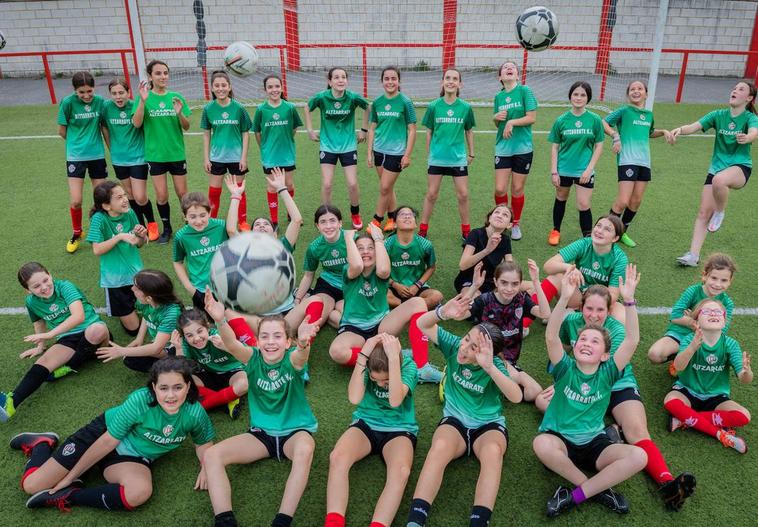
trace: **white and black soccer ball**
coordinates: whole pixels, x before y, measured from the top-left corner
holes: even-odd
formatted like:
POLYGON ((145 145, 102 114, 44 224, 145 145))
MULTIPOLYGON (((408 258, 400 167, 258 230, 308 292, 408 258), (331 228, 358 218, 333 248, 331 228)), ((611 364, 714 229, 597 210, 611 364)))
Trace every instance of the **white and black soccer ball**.
POLYGON ((0 50, 1 50, 5 47, 6 43, 6 40, 4 35, 1 30, 0 33, 0 50))
POLYGON ((259 58, 258 53, 254 46, 244 41, 238 41, 229 45, 224 52, 224 63, 227 69, 239 76, 243 77, 248 76, 255 72, 259 58))
POLYGON ((210 270, 210 286, 217 297, 227 308, 250 314, 263 314, 271 311, 282 304, 291 294, 295 285, 295 264, 292 256, 278 239, 268 234, 253 232, 244 232, 230 239, 219 247, 213 257, 210 270))
POLYGON ((542 51, 547 49, 555 43, 557 39, 559 31, 558 19, 554 13, 548 8, 541 6, 534 6, 523 11, 516 20, 516 37, 519 43, 528 51, 542 51))

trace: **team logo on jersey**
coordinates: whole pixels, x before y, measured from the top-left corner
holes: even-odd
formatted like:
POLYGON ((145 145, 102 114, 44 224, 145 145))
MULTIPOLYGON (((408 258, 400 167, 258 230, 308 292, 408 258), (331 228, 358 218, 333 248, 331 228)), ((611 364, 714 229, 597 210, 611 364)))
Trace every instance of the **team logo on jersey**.
POLYGON ((119 117, 123 119, 124 117, 125 119, 127 115, 126 112, 122 111, 121 113, 120 111, 119 117))
POLYGON ((506 103, 510 103, 511 102, 511 98, 510 97, 506 97, 505 101, 506 103))
POLYGON ((224 119, 228 119, 229 115, 229 113, 227 112, 223 112, 222 114, 222 118, 224 119))
POLYGON ((575 127, 577 128, 581 128, 582 124, 583 123, 579 120, 578 119, 575 123, 575 127))
POLYGON ((320 159, 324 159, 325 157, 325 153, 326 152, 322 151, 321 150, 319 155, 320 159))
POLYGON ((371 284, 368 282, 364 282, 363 287, 363 288, 365 291, 369 291, 371 288, 371 284))
POLYGON ((72 443, 67 443, 62 450, 62 455, 65 456, 69 456, 75 453, 76 449, 76 447, 75 443, 71 442, 72 443))
POLYGON ((591 390, 591 389, 590 385, 586 383, 582 383, 581 387, 580 388, 581 393, 585 396, 588 395, 591 390))
POLYGON ((166 105, 165 106, 165 102, 160 102, 159 104, 159 108, 164 109, 166 105))
POLYGON ((272 113, 272 119, 276 121, 280 119, 280 115, 278 113, 274 113, 273 115, 272 113))
POLYGON ((468 368, 464 368, 461 372, 463 377, 468 380, 472 377, 472 372, 468 368))
POLYGON ((339 102, 335 102, 334 104, 334 108, 336 109, 340 109, 341 107, 341 103, 339 102))
POLYGON ((119 223, 119 224, 116 225, 116 231, 120 232, 119 233, 123 232, 123 225, 119 223))
POLYGON ((401 255, 401 259, 406 260, 408 260, 410 257, 409 253, 405 252, 404 251, 401 255))
POLYGON ((90 110, 91 112, 91 106, 89 105, 85 105, 84 107, 85 111, 89 112, 90 110))
POLYGON ((209 246, 210 240, 207 236, 203 236, 200 240, 201 245, 202 245, 205 247, 209 246))
POLYGON ((734 122, 730 122, 728 126, 729 129, 732 130, 736 127, 736 124, 734 122))
POLYGON ((592 263, 592 266, 593 270, 598 270, 600 266, 599 264, 600 263, 596 261, 592 263))
POLYGON ((56 304, 51 304, 49 308, 51 312, 56 312, 59 308, 60 307, 56 304))
POLYGON ((714 354, 709 354, 705 359, 708 364, 711 365, 712 365, 719 361, 718 360, 717 356, 714 354))
POLYGON ((639 118, 641 119, 639 120, 645 121, 646 119, 645 115, 644 114, 640 114, 639 118))
POLYGON ((447 111, 447 116, 449 117, 453 117, 454 113, 452 109, 451 109, 447 111))
POLYGON ((386 112, 391 110, 391 106, 390 104, 386 104, 384 108, 386 112))
POLYGON ((275 381, 279 376, 279 371, 277 370, 270 370, 267 374, 270 380, 275 381))
POLYGON ((337 258, 339 255, 339 251, 337 249, 333 249, 331 252, 331 254, 333 258, 337 258))
POLYGON ((627 177, 631 178, 634 174, 634 170, 630 168, 628 168, 625 173, 627 177))
POLYGON ((74 173, 76 169, 76 168, 75 164, 72 163, 68 165, 68 169, 69 173, 74 173))
POLYGON ((162 431, 163 435, 167 437, 168 436, 174 431, 174 429, 173 425, 169 424, 162 429, 162 431))
POLYGON ((523 307, 517 307, 514 311, 514 313, 515 317, 519 319, 522 318, 523 314, 523 307))

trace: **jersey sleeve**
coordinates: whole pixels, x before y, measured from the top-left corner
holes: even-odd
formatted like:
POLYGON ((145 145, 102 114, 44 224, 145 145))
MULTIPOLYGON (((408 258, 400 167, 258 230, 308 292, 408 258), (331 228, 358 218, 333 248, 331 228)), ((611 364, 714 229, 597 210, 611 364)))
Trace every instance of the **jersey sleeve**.
POLYGON ((321 105, 321 100, 322 98, 320 93, 316 93, 308 102, 308 107, 309 111, 313 111, 321 105))
POLYGON ((185 117, 189 117, 192 113, 191 109, 183 95, 179 93, 176 93, 176 97, 177 97, 181 100, 183 104, 182 113, 185 117))
POLYGON ((32 303, 33 295, 30 294, 26 296, 25 302, 25 306, 27 310, 28 315, 32 323, 38 321, 43 319, 35 313, 35 312, 32 308, 32 303))
POLYGON ((313 248, 313 244, 310 244, 307 249, 304 258, 303 270, 306 272, 314 272, 317 270, 319 263, 318 259, 313 248))
POLYGON ((422 120, 422 125, 431 130, 434 130, 434 112, 435 106, 432 102, 427 108, 422 120))
POLYGON ((609 282, 608 287, 619 287, 619 279, 625 276, 628 259, 625 253, 615 244, 613 248, 615 255, 614 265, 609 277, 609 282))
POLYGON ((66 281, 60 281, 59 284, 59 289, 58 291, 64 299, 67 305, 71 306, 70 305, 75 302, 85 300, 83 295, 73 283, 66 281))
POLYGON ((615 110, 609 114, 605 118, 605 122, 608 123, 612 127, 617 126, 621 121, 624 108, 622 107, 615 110))
POLYGON ((260 106, 258 106, 254 114, 252 121, 252 131, 255 133, 260 133, 262 130, 261 122, 262 124, 262 111, 260 106))
POLYGON ((147 409, 147 399, 150 397, 145 387, 132 393, 127 398, 121 405, 111 408, 105 412, 105 416, 107 431, 116 439, 120 441, 124 439, 135 425, 139 423, 144 413, 147 409))
POLYGON ((585 252, 587 241, 591 242, 590 238, 581 238, 560 249, 558 253, 562 258, 565 263, 570 263, 575 261, 585 252))
POLYGON ((570 329, 569 331, 570 319, 572 314, 568 314, 564 319, 561 324, 559 331, 559 339, 563 345, 571 345, 570 338, 570 329))
POLYGON ((172 250, 172 262, 183 262, 186 257, 186 252, 184 248, 183 242, 183 238, 180 236, 175 236, 173 241, 172 250))
POLYGON ((688 287, 680 296, 677 300, 672 309, 669 319, 671 321, 680 318, 684 316, 684 311, 691 308, 693 289, 695 287, 701 287, 700 284, 692 287, 688 287))
POLYGON ((738 342, 734 339, 730 337, 726 337, 726 345, 728 356, 728 361, 737 375, 739 375, 743 370, 744 366, 743 361, 743 356, 741 348, 738 342))
POLYGON ((594 123, 595 135, 594 133, 595 139, 595 143, 602 143, 605 137, 604 128, 602 122, 602 118, 596 116, 594 123))
POLYGON ((424 261, 427 268, 436 265, 436 253, 433 245, 430 241, 426 240, 427 244, 426 242, 424 249, 424 261))
POLYGON ((200 128, 204 130, 211 130, 212 127, 209 118, 208 119, 207 104, 203 109, 202 111, 200 123, 200 128))
POLYGON ((558 364, 553 367, 551 373, 553 377, 555 382, 556 382, 565 375, 568 371, 572 364, 573 360, 569 355, 564 352, 562 357, 558 364))
POLYGON ((59 106, 59 109, 57 119, 57 124, 59 125, 68 126, 69 115, 69 111, 70 107, 69 99, 64 99, 59 106))
POLYGON ((248 111, 244 106, 240 105, 240 130, 243 132, 249 132, 252 127, 252 121, 248 111))
POLYGON ((417 120, 416 112, 412 101, 410 98, 406 97, 404 100, 406 112, 406 124, 416 124, 417 120))
POLYGON ((704 116, 698 121, 702 127, 702 132, 704 132, 714 127, 715 127, 717 118, 718 111, 712 111, 704 116))
POLYGON ((369 122, 372 123, 378 123, 378 117, 375 104, 372 104, 371 107, 369 114, 369 122))
POLYGON ((690 333, 683 337, 679 344, 679 348, 677 353, 681 353, 682 352, 688 347, 692 340, 694 336, 694 333, 690 333))
POLYGON ((211 421, 206 411, 202 408, 200 404, 196 402, 196 406, 193 410, 192 416, 193 418, 193 425, 190 434, 194 444, 199 445, 203 445, 211 441, 215 438, 215 430, 211 421))
POLYGON ((523 310, 524 316, 528 316, 532 314, 532 310, 539 305, 533 301, 530 295, 524 293, 524 305, 523 310))
POLYGON ((729 297, 725 295, 723 303, 726 311, 726 324, 724 328, 724 332, 728 331, 732 321, 733 312, 734 308, 734 304, 733 300, 729 297))
POLYGON ((449 332, 438 325, 437 328, 437 345, 445 358, 449 358, 457 354, 461 339, 461 338, 449 332))
POLYGON ((105 241, 104 236, 102 232, 102 227, 103 213, 99 212, 92 216, 90 223, 90 229, 87 234, 86 241, 92 243, 99 243, 105 241))
POLYGON ((549 133, 548 138, 548 142, 557 144, 561 142, 560 133, 560 126, 561 118, 559 117, 553 124, 549 133))
POLYGON ((748 129, 754 128, 758 128, 758 116, 751 112, 750 113, 748 117, 748 129))
POLYGON ((510 378, 507 368, 503 360, 499 357, 494 357, 493 360, 493 365, 502 373, 507 377, 510 378))
POLYGON ((303 122, 296 107, 293 105, 291 105, 292 122, 292 126, 293 130, 295 129, 303 126, 303 122))
MULTIPOLYGON (((418 383, 418 370, 412 358, 404 358, 401 365, 401 380, 409 389, 409 393, 405 396, 407 396, 413 393, 418 383)), ((368 374, 368 369, 365 370, 368 374)))
POLYGON ((473 110, 473 109, 470 105, 467 110, 468 110, 464 121, 464 130, 470 130, 476 126, 475 116, 473 110))
POLYGON ((158 333, 166 333, 171 334, 177 327, 177 322, 180 315, 181 310, 180 306, 176 304, 172 304, 166 311, 165 316, 161 320, 157 330, 158 333))
POLYGON ((369 105, 369 101, 363 97, 356 93, 353 93, 353 106, 356 107, 360 107, 365 110, 367 109, 369 105))
POLYGON ((512 255, 512 248, 510 236, 504 235, 501 241, 505 250, 504 256, 507 255, 512 255))
POLYGON ((527 86, 523 86, 524 94, 524 107, 526 112, 533 111, 537 110, 538 106, 538 102, 531 88, 527 86))

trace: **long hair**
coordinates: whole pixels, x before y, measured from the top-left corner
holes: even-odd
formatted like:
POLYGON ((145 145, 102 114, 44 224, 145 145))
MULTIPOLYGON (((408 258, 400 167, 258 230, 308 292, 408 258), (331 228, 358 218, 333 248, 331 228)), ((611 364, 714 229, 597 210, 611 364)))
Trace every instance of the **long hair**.
MULTIPOLYGON (((217 70, 212 72, 210 82, 212 88, 214 79, 221 78, 226 80, 229 86, 230 90, 228 95, 230 99, 234 98, 234 95, 232 87, 231 80, 229 76, 225 71, 221 70, 217 70)), ((213 100, 216 100, 216 96, 211 89, 211 93, 213 100)))
POLYGON ((107 214, 103 206, 111 201, 114 189, 121 187, 120 183, 113 181, 105 181, 93 189, 93 205, 89 213, 89 217, 92 218, 97 213, 101 212, 107 214))
POLYGON ((153 269, 143 269, 134 275, 134 285, 146 295, 151 297, 156 304, 161 305, 177 304, 181 306, 181 302, 175 293, 173 282, 165 272, 153 269))
POLYGON ((177 373, 181 375, 185 383, 189 384, 189 389, 185 402, 194 403, 199 399, 199 391, 192 377, 193 368, 191 363, 186 358, 169 356, 158 360, 152 366, 149 371, 149 378, 146 385, 152 396, 152 400, 147 404, 152 407, 158 406, 157 397, 155 391, 154 385, 158 383, 159 376, 164 373, 177 373))

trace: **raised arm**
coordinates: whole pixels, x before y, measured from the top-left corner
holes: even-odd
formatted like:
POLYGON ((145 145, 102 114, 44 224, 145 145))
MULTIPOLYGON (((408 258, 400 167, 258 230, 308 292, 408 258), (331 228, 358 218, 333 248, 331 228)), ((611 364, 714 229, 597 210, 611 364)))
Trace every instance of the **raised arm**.
POLYGON ((557 365, 561 360, 565 352, 559 336, 560 327, 567 313, 567 305, 569 300, 574 294, 579 286, 581 273, 573 268, 562 277, 561 288, 561 295, 548 320, 548 324, 545 331, 545 336, 548 354, 549 359, 552 365, 557 365))
POLYGON ((348 386, 348 399, 351 404, 356 405, 360 403, 365 394, 364 370, 367 368, 367 363, 370 356, 376 347, 381 341, 381 333, 367 339, 358 355, 348 386))
POLYGON ((354 239, 355 230, 344 230, 344 237, 346 245, 347 259, 348 266, 347 275, 349 279, 356 279, 363 271, 363 262, 354 239))
POLYGON ((229 325, 225 317, 225 310, 223 305, 214 298, 209 288, 206 288, 205 295, 205 310, 213 319, 216 324, 219 334, 227 351, 243 364, 247 364, 252 356, 252 348, 246 346, 237 340, 235 333, 229 325))
POLYGON ((383 279, 389 279, 391 272, 391 262, 385 246, 382 230, 373 223, 369 223, 368 228, 374 242, 375 248, 375 271, 378 278, 383 279))
POLYGON ((306 315, 303 321, 298 328, 296 345, 296 349, 290 356, 290 361, 294 368, 299 371, 303 369, 308 362, 311 342, 318 332, 318 325, 310 323, 310 315, 306 315))
POLYGON ((532 312, 531 314, 539 317, 540 319, 545 320, 549 318, 551 313, 550 305, 542 288, 540 283, 539 272, 539 268, 536 262, 532 259, 528 259, 527 262, 530 278, 538 300, 537 313, 532 312))
POLYGON ((302 215, 293 198, 288 191, 285 180, 285 173, 280 167, 274 167, 270 176, 266 176, 268 184, 275 190, 282 200, 290 218, 290 222, 285 232, 285 236, 290 245, 295 248, 303 222, 302 215))
POLYGON ((639 324, 635 296, 635 291, 640 279, 640 275, 637 271, 635 264, 628 264, 626 270, 626 275, 624 281, 619 276, 619 289, 625 308, 625 337, 613 357, 619 371, 623 370, 629 363, 639 343, 639 324))
POLYGON ((469 308, 469 300, 462 295, 459 294, 443 305, 438 306, 435 310, 429 311, 417 319, 417 325, 421 332, 434 344, 438 344, 438 322, 451 319, 458 320, 463 320, 468 316, 469 308))
POLYGON ((522 402, 523 394, 519 385, 494 365, 492 340, 489 335, 480 331, 478 337, 478 344, 475 356, 477 363, 493 380, 503 395, 510 401, 514 403, 522 402))

